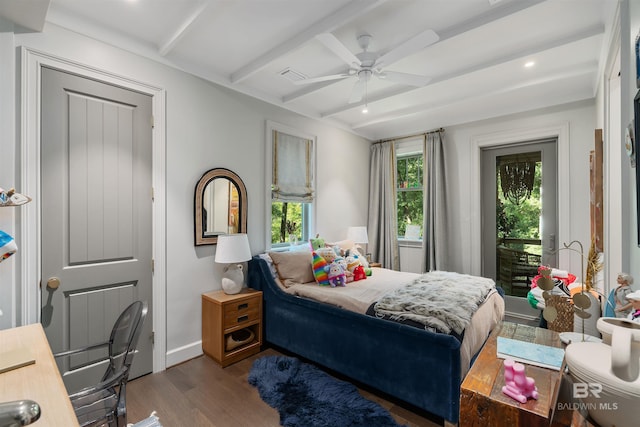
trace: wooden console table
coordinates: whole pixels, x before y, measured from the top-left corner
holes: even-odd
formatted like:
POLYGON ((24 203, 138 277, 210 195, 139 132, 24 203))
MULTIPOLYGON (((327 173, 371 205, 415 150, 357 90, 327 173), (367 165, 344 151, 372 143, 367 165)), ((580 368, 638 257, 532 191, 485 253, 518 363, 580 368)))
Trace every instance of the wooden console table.
POLYGON ((549 426, 553 417, 562 378, 561 372, 529 365, 526 365, 526 375, 534 378, 539 394, 538 400, 528 400, 524 405, 503 394, 501 389, 505 382, 504 378, 503 359, 497 358, 497 337, 500 336, 562 348, 558 333, 545 329, 504 322, 493 331, 463 382, 461 388, 460 417, 459 426, 497 426, 526 427, 549 426))
POLYGON ((14 350, 20 351, 26 348, 30 357, 36 362, 25 366, 0 373, 0 402, 27 400, 34 400, 41 407, 41 416, 33 425, 40 426, 60 426, 71 427, 79 425, 75 414, 42 326, 39 323, 0 331, 0 356, 14 350))

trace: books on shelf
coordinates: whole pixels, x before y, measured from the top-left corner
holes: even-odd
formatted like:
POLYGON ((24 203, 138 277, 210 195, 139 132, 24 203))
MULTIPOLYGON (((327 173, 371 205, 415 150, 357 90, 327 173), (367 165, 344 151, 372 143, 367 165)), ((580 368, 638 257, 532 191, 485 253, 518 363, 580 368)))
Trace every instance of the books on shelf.
POLYGON ((509 358, 517 362, 560 371, 564 357, 564 349, 545 345, 522 341, 499 336, 497 339, 497 356, 504 359, 509 358))

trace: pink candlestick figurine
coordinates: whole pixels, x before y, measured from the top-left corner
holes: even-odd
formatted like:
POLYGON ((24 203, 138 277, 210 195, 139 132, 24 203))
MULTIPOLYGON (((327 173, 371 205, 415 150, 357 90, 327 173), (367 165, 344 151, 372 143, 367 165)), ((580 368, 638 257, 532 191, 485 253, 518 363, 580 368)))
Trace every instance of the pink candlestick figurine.
POLYGON ((534 379, 530 377, 525 377, 525 368, 523 364, 517 363, 511 359, 504 359, 504 376, 506 385, 502 387, 502 392, 506 395, 521 403, 526 403, 528 398, 538 399, 538 394, 534 379))

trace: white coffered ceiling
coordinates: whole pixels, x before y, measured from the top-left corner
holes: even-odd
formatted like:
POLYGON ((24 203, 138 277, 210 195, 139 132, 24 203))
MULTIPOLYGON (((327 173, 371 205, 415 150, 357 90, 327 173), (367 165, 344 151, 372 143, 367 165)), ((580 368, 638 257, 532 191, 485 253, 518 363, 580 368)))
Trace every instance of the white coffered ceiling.
POLYGON ((618 0, 193 0, 50 0, 46 21, 157 59, 209 80, 290 110, 334 124, 374 140, 587 99, 594 97, 610 40, 610 28, 618 0), (372 35, 369 51, 383 54, 429 28, 439 36, 438 41, 390 64, 383 64, 386 70, 429 76, 431 81, 421 88, 374 77, 368 81, 366 95, 369 113, 361 112, 366 101, 348 103, 357 77, 298 86, 281 74, 285 69, 310 78, 347 72, 350 66, 318 39, 317 35, 330 33, 355 54, 361 51, 357 39, 360 34, 372 35), (523 66, 530 61, 535 63, 531 68, 523 66))

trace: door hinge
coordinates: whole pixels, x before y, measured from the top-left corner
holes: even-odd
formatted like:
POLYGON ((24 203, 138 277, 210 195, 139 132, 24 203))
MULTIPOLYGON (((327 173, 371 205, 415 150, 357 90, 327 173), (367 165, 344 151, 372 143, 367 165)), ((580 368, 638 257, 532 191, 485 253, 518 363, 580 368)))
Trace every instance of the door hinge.
POLYGON ((153 186, 151 189, 151 199, 153 203, 155 200, 155 191, 153 186))
POLYGON ((155 271, 155 261, 153 258, 151 261, 151 269, 152 275, 155 271))
POLYGON ((151 337, 151 343, 154 344, 155 344, 155 331, 152 331, 151 334, 150 339, 151 337))
POLYGON ((155 122, 154 117, 152 114, 150 118, 151 126, 152 129, 155 128, 155 122))

